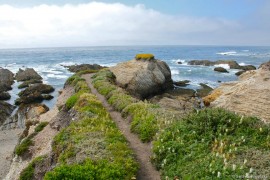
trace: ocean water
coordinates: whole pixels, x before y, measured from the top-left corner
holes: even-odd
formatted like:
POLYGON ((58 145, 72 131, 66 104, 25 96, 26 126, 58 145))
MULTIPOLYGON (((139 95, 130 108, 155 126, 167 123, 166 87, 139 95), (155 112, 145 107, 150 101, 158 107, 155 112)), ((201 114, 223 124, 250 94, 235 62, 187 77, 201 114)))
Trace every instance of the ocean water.
MULTIPOLYGON (((156 58, 167 62, 171 69, 173 81, 186 80, 190 80, 191 84, 188 88, 198 89, 200 87, 199 83, 205 83, 214 88, 218 86, 218 81, 224 82, 237 80, 237 76, 233 75, 239 70, 230 69, 225 65, 221 65, 229 70, 229 73, 224 73, 224 74, 213 71, 214 67, 196 66, 187 65, 187 62, 191 60, 235 60, 241 65, 246 65, 251 64, 257 67, 264 62, 269 61, 270 57, 270 47, 253 47, 249 46, 243 47, 239 46, 235 47, 231 46, 151 46, 120 46, 118 47, 79 47, 57 48, 14 49, 4 49, 0 50, 0 67, 8 69, 15 73, 17 72, 19 68, 34 68, 43 78, 44 83, 50 84, 56 88, 56 91, 52 94, 56 97, 49 101, 45 101, 45 104, 52 108, 58 96, 58 92, 63 86, 66 79, 73 74, 69 72, 62 66, 65 65, 81 64, 83 63, 94 64, 94 63, 106 66, 112 66, 117 64, 117 63, 133 59, 136 54, 141 53, 150 53, 154 54, 156 58), (179 60, 183 64, 178 64, 179 60)), ((17 87, 19 83, 16 82, 13 86, 13 90, 10 92, 12 96, 11 100, 8 101, 13 104, 19 91, 17 87)))

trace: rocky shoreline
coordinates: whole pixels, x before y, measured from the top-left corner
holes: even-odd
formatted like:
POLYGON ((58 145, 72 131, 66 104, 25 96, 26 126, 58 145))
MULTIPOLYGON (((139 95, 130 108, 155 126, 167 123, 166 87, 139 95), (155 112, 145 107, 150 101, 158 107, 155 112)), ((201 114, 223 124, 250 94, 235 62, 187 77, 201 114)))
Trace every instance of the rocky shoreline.
MULTIPOLYGON (((266 122, 270 122, 268 109, 270 109, 270 82, 270 61, 261 65, 258 70, 252 65, 240 66, 236 61, 218 61, 214 62, 205 60, 200 61, 196 60, 188 62, 191 65, 196 65, 213 66, 223 64, 227 64, 230 68, 242 70, 238 81, 234 82, 222 83, 218 88, 213 89, 206 84, 200 84, 201 88, 196 91, 192 89, 184 88, 190 81, 185 81, 173 82, 170 68, 165 62, 158 60, 152 55, 145 55, 137 55, 135 59, 121 63, 113 67, 107 68, 97 65, 91 65, 87 64, 65 67, 76 74, 68 79, 63 90, 62 89, 55 105, 51 110, 41 102, 47 100, 54 98, 49 94, 55 90, 51 85, 43 84, 42 77, 33 69, 20 69, 16 75, 6 69, 0 68, 0 107, 1 111, 0 124, 0 143, 4 145, 0 148, 0 178, 11 179, 18 179, 23 171, 33 163, 36 158, 43 157, 42 162, 46 164, 46 167, 39 167, 38 171, 34 172, 35 179, 39 179, 43 177, 47 171, 51 171, 57 164, 56 156, 59 156, 52 149, 53 140, 60 130, 70 126, 71 122, 80 120, 82 112, 73 108, 74 105, 82 94, 90 92, 81 75, 92 73, 99 72, 100 77, 91 81, 97 90, 107 98, 114 108, 122 113, 123 117, 130 113, 128 118, 139 116, 145 113, 147 114, 140 119, 147 118, 147 121, 156 116, 161 119, 156 119, 149 131, 148 137, 142 141, 152 141, 154 136, 160 134, 159 130, 168 126, 195 110, 199 111, 207 107, 220 107, 246 116, 255 116, 266 122), (14 105, 9 104, 4 101, 10 98, 8 92, 15 80, 22 83, 18 87, 22 89, 14 105), (125 110, 129 105, 132 107, 137 105, 141 107, 142 105, 146 108, 140 113, 141 109, 137 110, 139 114, 134 111, 125 110), (30 148, 20 153, 18 147, 23 145, 27 141, 31 142, 30 148), (42 126, 41 131, 36 129, 42 126), (72 102, 75 98, 76 102, 72 102)), ((142 137, 139 124, 144 122, 137 123, 135 129, 131 131, 137 133, 141 139, 142 137)), ((227 72, 223 69, 215 69, 215 71, 222 72, 227 72)), ((86 102, 82 101, 79 106, 84 106, 86 102)), ((92 117, 92 113, 86 115, 92 117)))

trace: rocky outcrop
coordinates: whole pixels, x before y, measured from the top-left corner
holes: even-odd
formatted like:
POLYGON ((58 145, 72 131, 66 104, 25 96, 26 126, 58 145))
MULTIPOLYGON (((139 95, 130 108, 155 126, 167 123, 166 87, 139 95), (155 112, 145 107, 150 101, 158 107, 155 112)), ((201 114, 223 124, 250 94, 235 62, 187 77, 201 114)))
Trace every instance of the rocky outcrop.
POLYGON ((6 100, 10 99, 10 95, 5 91, 8 91, 12 89, 12 85, 14 82, 14 74, 10 71, 8 69, 4 69, 0 68, 0 100, 6 100))
POLYGON ((230 60, 220 60, 216 61, 202 60, 193 60, 188 62, 189 65, 196 65, 211 66, 223 64, 227 64, 230 68, 231 69, 241 69, 245 71, 251 70, 255 70, 256 68, 255 66, 251 65, 247 65, 243 66, 239 65, 236 61, 230 60))
POLYGON ((236 76, 240 76, 242 74, 246 72, 247 71, 242 70, 235 73, 236 76))
POLYGON ((9 118, 12 113, 14 109, 14 106, 10 105, 10 104, 3 101, 0 101, 0 126, 5 122, 7 118, 9 118))
POLYGON ((5 92, 0 92, 0 100, 9 100, 11 97, 9 93, 5 92))
POLYGON ((75 73, 80 71, 91 70, 99 70, 103 68, 106 68, 97 64, 92 64, 94 65, 88 64, 80 64, 82 65, 77 65, 65 66, 63 67, 69 68, 67 69, 71 72, 75 72, 75 73))
POLYGON ((189 80, 185 80, 181 81, 174 82, 172 83, 176 86, 186 87, 185 86, 189 85, 190 80, 189 82, 189 80))
POLYGON ((25 81, 17 87, 20 89, 25 88, 30 86, 31 84, 35 84, 42 83, 42 80, 33 79, 26 81, 25 81))
POLYGON ((224 83, 219 87, 213 91, 210 95, 204 98, 205 104, 215 107, 222 107, 229 110, 245 115, 254 116, 258 117, 264 121, 270 122, 270 110, 269 112, 270 106, 270 62, 261 65, 258 70, 254 70, 248 71, 243 74, 239 77, 239 81, 234 82, 224 83))
POLYGON ((229 73, 225 68, 221 67, 218 67, 214 68, 214 72, 215 71, 223 73, 229 73))
POLYGON ((35 84, 31 86, 20 92, 19 95, 20 98, 17 99, 15 103, 16 105, 23 104, 27 104, 35 102, 40 102, 45 98, 47 97, 42 94, 48 94, 54 91, 54 88, 52 86, 44 84, 35 84))
POLYGON ((201 98, 206 96, 214 89, 209 86, 205 84, 201 83, 200 84, 201 88, 197 90, 197 96, 201 97, 201 98))
POLYGON ((26 68, 25 70, 19 69, 19 70, 16 75, 15 78, 18 81, 22 81, 35 80, 33 79, 37 80, 41 80, 43 78, 32 68, 26 68))
POLYGON ((158 60, 137 60, 133 60, 121 63, 115 66, 110 68, 110 69, 116 77, 116 83, 121 87, 127 90, 131 94, 138 98, 142 99, 153 96, 157 94, 161 93, 168 89, 173 89, 173 82, 171 78, 171 72, 169 66, 165 62, 158 60))

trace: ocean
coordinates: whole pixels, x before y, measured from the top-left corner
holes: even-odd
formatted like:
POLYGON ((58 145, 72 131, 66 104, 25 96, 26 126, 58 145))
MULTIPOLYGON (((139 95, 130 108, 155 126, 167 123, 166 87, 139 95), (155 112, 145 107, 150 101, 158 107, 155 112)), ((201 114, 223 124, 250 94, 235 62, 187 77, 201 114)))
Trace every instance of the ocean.
MULTIPOLYGON (((58 95, 58 91, 62 88, 67 78, 73 74, 69 72, 62 66, 66 65, 81 64, 85 63, 90 64, 99 64, 105 66, 112 66, 117 64, 117 63, 133 59, 137 53, 153 53, 157 59, 163 60, 168 63, 172 73, 172 77, 174 81, 185 80, 190 80, 191 82, 187 88, 191 88, 196 89, 200 88, 199 83, 204 83, 214 88, 218 86, 218 81, 224 82, 237 80, 237 76, 234 74, 239 71, 234 69, 229 69, 229 73, 220 73, 213 71, 214 67, 196 66, 187 65, 187 62, 191 60, 235 60, 241 65, 246 65, 251 64, 257 67, 264 62, 269 61, 270 57, 270 47, 235 46, 119 46, 115 47, 76 47, 54 48, 13 49, 0 49, 0 67, 8 69, 15 73, 17 72, 19 68, 34 68, 43 78, 44 83, 50 84, 57 89, 53 94, 55 98, 49 101, 44 101, 47 106, 51 107, 54 105, 58 95), (178 64, 179 61, 183 64, 178 64)), ((13 104, 20 90, 17 89, 18 83, 16 82, 13 86, 13 90, 9 91, 12 97, 8 102, 13 104)), ((227 65, 220 65, 222 66, 228 69, 227 65)))

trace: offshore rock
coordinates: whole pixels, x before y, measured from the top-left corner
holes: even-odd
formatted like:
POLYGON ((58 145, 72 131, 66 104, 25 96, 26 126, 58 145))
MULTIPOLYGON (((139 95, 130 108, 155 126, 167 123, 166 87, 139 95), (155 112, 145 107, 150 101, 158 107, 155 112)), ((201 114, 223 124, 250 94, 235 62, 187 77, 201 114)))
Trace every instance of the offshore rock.
POLYGON ((25 70, 19 69, 19 70, 16 75, 15 78, 18 81, 26 81, 35 79, 36 80, 40 80, 43 78, 32 68, 26 68, 25 70))

